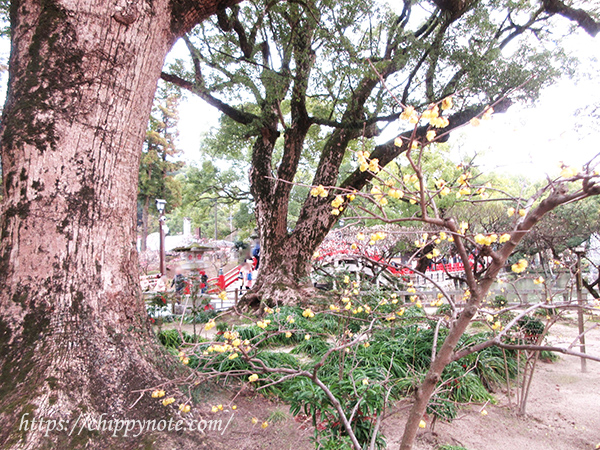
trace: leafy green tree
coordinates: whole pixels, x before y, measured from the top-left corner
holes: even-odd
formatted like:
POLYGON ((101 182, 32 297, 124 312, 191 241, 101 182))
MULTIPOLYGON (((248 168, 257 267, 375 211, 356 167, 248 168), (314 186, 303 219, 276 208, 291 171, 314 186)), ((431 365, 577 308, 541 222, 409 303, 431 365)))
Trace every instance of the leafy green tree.
POLYGON ((177 128, 179 119, 178 112, 178 106, 181 96, 177 89, 167 86, 161 86, 157 92, 155 104, 150 117, 140 163, 138 195, 138 201, 141 208, 141 251, 146 251, 146 241, 149 230, 150 211, 157 215, 154 199, 160 198, 167 201, 167 211, 172 210, 181 203, 182 187, 175 174, 184 166, 183 162, 173 160, 182 153, 176 147, 176 141, 178 134, 177 128))
MULTIPOLYGON (((337 186, 346 190, 361 190, 371 179, 374 173, 356 168, 349 175, 340 171, 350 145, 359 138, 370 139, 379 133, 381 125, 397 120, 402 112, 401 104, 422 107, 454 94, 455 106, 442 132, 450 132, 483 112, 492 103, 497 111, 503 111, 513 102, 535 99, 542 87, 570 68, 570 62, 550 34, 557 23, 555 15, 564 15, 595 35, 598 24, 586 13, 555 1, 519 2, 405 1, 399 13, 375 1, 341 3, 330 0, 316 0, 288 4, 256 0, 218 12, 216 19, 205 22, 184 38, 191 55, 193 70, 163 73, 162 78, 198 95, 237 123, 238 141, 252 144, 250 180, 262 248, 261 275, 249 300, 265 298, 273 302, 293 302, 302 298, 302 283, 310 269, 310 257, 340 216, 330 215, 334 189, 323 197, 306 195, 292 231, 288 230, 288 215, 291 196, 303 158, 310 158, 305 145, 309 132, 320 136, 318 161, 310 185, 337 186), (385 91, 384 82, 398 94, 393 98, 385 91)), ((410 126, 398 131, 403 140, 396 146, 393 140, 375 146, 371 155, 384 167, 407 149, 410 126)), ((418 129, 417 139, 425 140, 426 128, 418 129)))

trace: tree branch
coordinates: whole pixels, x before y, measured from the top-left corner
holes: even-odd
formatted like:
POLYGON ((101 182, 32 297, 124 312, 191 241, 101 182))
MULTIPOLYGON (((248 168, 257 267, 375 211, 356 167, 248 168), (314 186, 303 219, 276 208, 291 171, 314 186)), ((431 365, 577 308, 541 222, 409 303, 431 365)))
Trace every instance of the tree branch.
POLYGON ((567 5, 560 0, 542 0, 542 4, 546 12, 553 14, 558 14, 568 19, 577 23, 579 27, 583 28, 587 33, 593 37, 597 35, 600 30, 600 22, 595 21, 593 17, 587 12, 581 9, 574 8, 567 5))
POLYGON ((194 84, 178 76, 162 72, 160 78, 179 87, 187 90, 198 96, 212 106, 213 106, 236 122, 248 125, 259 118, 253 114, 236 109, 218 99, 194 84))

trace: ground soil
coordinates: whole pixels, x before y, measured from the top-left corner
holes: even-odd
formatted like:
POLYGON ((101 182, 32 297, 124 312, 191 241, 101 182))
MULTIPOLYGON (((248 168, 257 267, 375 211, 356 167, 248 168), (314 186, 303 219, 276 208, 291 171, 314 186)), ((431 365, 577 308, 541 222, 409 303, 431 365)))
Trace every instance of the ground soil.
MULTIPOLYGON (((436 422, 432 431, 431 423, 419 433, 414 450, 433 450, 444 444, 461 445, 469 450, 593 450, 600 441, 600 362, 587 361, 588 373, 581 373, 579 357, 561 356, 557 362, 539 362, 533 381, 526 416, 519 417, 509 408, 506 393, 500 391, 495 393, 497 405, 468 405, 462 408, 458 418, 450 423, 436 422), (483 408, 487 411, 487 416, 480 413, 483 408)), ((213 389, 208 392, 204 404, 199 406, 205 418, 222 417, 224 424, 234 414, 226 431, 222 434, 211 432, 208 437, 214 449, 243 450, 311 450, 316 447, 311 440, 313 430, 310 423, 291 416, 287 405, 242 389, 225 390, 213 389), (211 405, 224 404, 224 411, 216 414, 211 412, 211 405), (264 429, 260 426, 263 421, 269 421, 269 426, 264 429), (254 416, 259 423, 251 423, 254 416), (231 409, 232 404, 237 406, 235 411, 231 409)), ((410 406, 408 401, 397 406, 384 422, 383 429, 390 449, 398 448, 407 411, 410 406)), ((549 344, 569 345, 578 335, 576 322, 572 320, 556 324, 549 338, 549 344)), ((591 354, 600 355, 600 325, 587 334, 587 351, 591 354)))

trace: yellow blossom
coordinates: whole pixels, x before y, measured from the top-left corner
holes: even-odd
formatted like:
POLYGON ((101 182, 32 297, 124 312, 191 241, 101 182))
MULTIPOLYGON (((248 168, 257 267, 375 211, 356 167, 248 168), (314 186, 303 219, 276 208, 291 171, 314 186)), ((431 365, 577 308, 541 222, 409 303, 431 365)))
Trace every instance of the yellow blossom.
POLYGON ((261 425, 262 428, 265 429, 269 426, 269 423, 266 421, 264 421, 261 425))
POLYGON ((416 307, 421 308, 422 308, 422 304, 420 300, 417 300, 417 302, 415 304, 416 307))
POLYGON ((348 194, 347 197, 349 201, 353 201, 356 197, 356 195, 352 193, 350 194, 348 194))
POLYGON ((439 115, 439 109, 437 105, 431 104, 428 109, 424 111, 421 117, 422 119, 429 120, 437 118, 439 115))
POLYGON ((165 406, 167 406, 175 402, 175 399, 173 397, 169 397, 162 400, 162 404, 165 406))
POLYGON ((509 209, 508 207, 507 213, 508 217, 512 217, 513 216, 515 212, 515 208, 511 207, 509 209))
POLYGON ((488 414, 488 412, 484 409, 479 413, 483 416, 487 416, 488 414))
POLYGON ((412 123, 416 123, 417 120, 418 122, 418 116, 413 106, 407 106, 401 114, 399 119, 406 120, 412 123))
POLYGON ((181 359, 181 362, 185 365, 189 364, 189 358, 187 357, 185 357, 181 359))
POLYGON ((516 273, 521 273, 525 271, 528 265, 528 263, 525 259, 521 259, 516 263, 511 266, 512 271, 516 273))
POLYGON ((485 109, 481 119, 484 120, 490 120, 494 111, 493 107, 489 106, 485 109))
POLYGON ((160 398, 165 396, 165 391, 163 390, 156 390, 152 392, 152 398, 160 398))
POLYGON ((308 334, 307 333, 304 337, 305 340, 310 340, 311 338, 312 337, 308 334))
POLYGON ((329 307, 330 310, 335 312, 340 311, 340 309, 337 305, 331 304, 329 307))
POLYGON ((401 309, 396 312, 396 313, 398 316, 402 316, 404 314, 405 310, 405 308, 401 308, 401 309))
POLYGON ((216 326, 214 319, 210 319, 205 325, 204 329, 207 331, 210 330, 216 326))
POLYGON ((314 197, 327 197, 328 195, 328 190, 327 190, 321 185, 318 186, 311 189, 310 194, 314 197))
POLYGON ((315 315, 313 311, 309 308, 308 308, 304 310, 302 314, 304 318, 313 318, 315 315))
POLYGON ((290 338, 292 335, 292 333, 288 331, 288 332, 285 333, 286 338, 290 338))
POLYGON ((544 279, 542 276, 539 276, 539 277, 533 280, 534 284, 539 285, 539 284, 543 284, 545 280, 544 279))
POLYGON ((398 147, 402 147, 403 145, 403 141, 401 137, 396 137, 394 141, 394 145, 398 147))
POLYGON ((425 421, 423 420, 422 419, 419 423, 419 428, 426 428, 426 424, 427 425, 425 421))
POLYGON ((480 125, 480 120, 477 118, 473 118, 470 120, 470 124, 474 127, 476 127, 480 125))
POLYGON ((254 416, 251 420, 252 424, 256 424, 258 423, 258 419, 255 417, 254 416))
POLYGON ((332 200, 331 204, 333 208, 337 208, 343 204, 344 203, 344 199, 341 195, 337 195, 333 201, 332 200))
POLYGON ((511 237, 512 236, 508 233, 505 233, 501 235, 499 239, 499 243, 504 243, 509 241, 511 237))
POLYGON ((291 324, 292 324, 296 321, 295 320, 291 315, 288 315, 286 319, 287 322, 291 324))
POLYGON ((448 186, 444 186, 441 190, 440 193, 441 196, 446 196, 451 192, 449 187, 448 186))
POLYGON ((236 410, 237 408, 236 404, 235 406, 234 404, 231 408, 233 409, 231 410, 236 410))
POLYGON ((234 347, 238 347, 241 343, 240 339, 238 338, 237 338, 232 341, 232 346, 234 347))
POLYGON ((433 127, 440 128, 444 128, 448 126, 449 125, 449 121, 446 117, 442 117, 431 118, 430 122, 433 127))
POLYGON ((436 132, 433 130, 428 130, 426 134, 426 138, 429 142, 430 141, 434 140, 436 136, 436 132))
POLYGON ((563 178, 571 178, 575 176, 580 172, 577 168, 573 167, 564 166, 560 172, 560 176, 563 178))
POLYGON ((370 343, 369 342, 365 342, 363 345, 364 348, 366 348, 370 347, 370 343))
POLYGON ((366 162, 364 162, 359 166, 359 170, 362 172, 364 172, 368 170, 369 166, 370 165, 366 162))
POLYGON ((390 189, 388 193, 390 197, 397 199, 399 199, 403 198, 404 194, 404 192, 398 189, 397 189, 394 188, 390 189))
POLYGON ((500 321, 496 321, 491 327, 493 330, 497 330, 497 329, 501 328, 501 323, 500 321))
POLYGON ((358 247, 354 242, 351 246, 352 251, 353 250, 356 250, 358 247))
POLYGON ((190 411, 190 405, 184 404, 180 404, 179 406, 179 410, 184 413, 186 413, 190 411))
POLYGON ((526 214, 526 210, 522 209, 521 208, 518 212, 521 217, 524 217, 526 214))
POLYGON ((366 378, 362 380, 362 384, 365 385, 365 386, 369 384, 369 380, 366 378))
POLYGON ((359 232, 356 237, 357 240, 362 241, 365 239, 365 235, 361 232, 359 232))
POLYGON ((254 382, 258 380, 259 376, 257 374, 253 374, 249 376, 249 382, 254 382))
POLYGON ((231 353, 228 357, 228 359, 232 360, 235 359, 239 356, 238 353, 231 353))
POLYGON ((378 159, 374 158, 376 159, 372 159, 369 163, 369 168, 368 166, 369 171, 373 172, 374 173, 378 173, 380 169, 379 168, 378 159))
POLYGON ((442 110, 447 110, 453 107, 453 104, 452 97, 447 97, 442 100, 441 107, 442 110))

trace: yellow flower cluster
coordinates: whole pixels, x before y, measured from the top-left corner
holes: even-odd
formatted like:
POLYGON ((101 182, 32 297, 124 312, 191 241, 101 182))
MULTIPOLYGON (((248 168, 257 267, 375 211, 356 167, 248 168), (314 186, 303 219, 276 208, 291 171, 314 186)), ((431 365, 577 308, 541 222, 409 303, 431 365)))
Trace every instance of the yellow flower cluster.
POLYGON ((304 310, 302 314, 304 318, 313 318, 315 315, 313 311, 309 308, 308 308, 304 310))
POLYGON ((178 355, 179 358, 181 362, 185 365, 189 364, 189 359, 186 355, 185 352, 181 351, 180 351, 178 355))
POLYGON ((184 413, 185 413, 189 412, 191 408, 190 405, 184 404, 180 404, 179 406, 179 410, 184 413))
POLYGON ((152 398, 160 398, 164 397, 166 393, 165 392, 164 390, 154 390, 151 395, 152 398))
POLYGON ((444 128, 448 126, 449 125, 449 121, 447 118, 443 117, 435 117, 430 120, 430 121, 431 126, 438 128, 444 128))
POLYGON ((310 194, 314 197, 323 197, 321 198, 327 197, 329 193, 327 189, 326 189, 321 185, 318 186, 311 189, 310 194))
POLYGON ((439 117, 439 109, 437 105, 433 104, 432 104, 430 105, 429 105, 428 109, 423 112, 421 116, 422 119, 427 120, 431 120, 436 118, 439 117))
POLYGON ((579 169, 573 167, 562 165, 561 164, 562 171, 561 169, 560 176, 563 178, 570 178, 574 177, 579 173, 579 169))
POLYGON ((218 294, 218 297, 223 301, 227 301, 228 299, 227 292, 224 290, 218 294))
POLYGON ((387 234, 383 232, 377 232, 370 235, 370 239, 369 243, 370 245, 374 245, 377 241, 384 240, 387 236, 387 234))
POLYGON ((497 234, 484 235, 480 233, 474 236, 474 238, 475 242, 480 245, 489 246, 493 243, 497 242, 498 238, 497 234))
POLYGON ((269 319, 265 319, 267 320, 259 321, 256 324, 259 328, 264 329, 268 328, 267 327, 271 322, 271 320, 269 319))
POLYGON ((534 284, 539 285, 539 284, 543 284, 545 280, 544 279, 542 276, 540 276, 538 277, 533 280, 534 284))
POLYGON ((510 241, 511 235, 508 233, 503 233, 499 238, 499 243, 504 243, 510 241))
POLYGON ((205 325, 204 329, 207 331, 208 331, 215 327, 216 325, 214 319, 210 319, 205 325))
POLYGON ((170 397, 162 400, 162 402, 163 406, 167 406, 175 402, 175 398, 171 397, 170 397))
POLYGON ((519 261, 511 266, 512 271, 516 273, 520 273, 524 272, 527 268, 528 266, 528 262, 524 259, 520 259, 519 261))
POLYGON ((440 255, 440 251, 436 248, 434 248, 431 252, 426 254, 426 256, 428 259, 432 259, 440 255))
POLYGON ((258 380, 259 378, 257 374, 252 374, 253 375, 250 375, 248 380, 250 381, 248 382, 254 382, 258 380))
POLYGON ((400 116, 400 119, 405 120, 407 120, 409 123, 414 124, 418 123, 419 119, 418 114, 415 109, 411 106, 407 106, 403 111, 400 116))
POLYGON ((441 107, 442 110, 447 110, 452 108, 453 106, 453 102, 452 97, 447 97, 442 100, 441 107))

